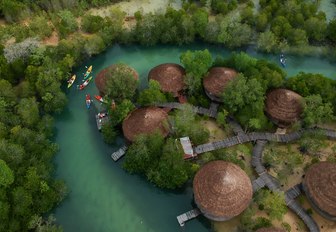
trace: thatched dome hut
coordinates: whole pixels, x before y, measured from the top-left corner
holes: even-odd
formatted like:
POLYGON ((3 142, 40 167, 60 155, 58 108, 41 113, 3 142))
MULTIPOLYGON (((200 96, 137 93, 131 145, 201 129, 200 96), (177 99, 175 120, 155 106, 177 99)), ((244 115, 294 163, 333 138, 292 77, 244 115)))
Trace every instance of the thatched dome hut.
POLYGON ((266 228, 261 228, 256 231, 257 232, 287 232, 283 229, 281 229, 273 227, 270 227, 266 228))
POLYGON ((242 213, 249 205, 253 194, 251 182, 249 178, 243 170, 238 166, 232 163, 219 160, 210 162, 204 165, 196 174, 193 181, 194 198, 195 202, 203 215, 212 220, 217 221, 225 221, 242 213))
POLYGON ((125 137, 128 141, 133 142, 138 135, 143 134, 149 134, 155 132, 156 130, 161 131, 162 135, 167 136, 169 132, 167 121, 168 115, 165 110, 155 107, 147 107, 143 108, 140 108, 133 111, 125 118, 122 124, 123 133, 125 137))
POLYGON ((209 71, 207 76, 203 78, 203 84, 205 91, 207 95, 211 100, 219 102, 223 102, 222 97, 221 98, 224 89, 228 84, 231 80, 232 80, 237 76, 237 72, 234 70, 229 68, 221 67, 214 67, 209 70, 209 71))
POLYGON ((150 79, 155 80, 160 84, 162 92, 167 92, 172 93, 175 97, 178 96, 178 92, 179 92, 185 88, 184 78, 185 76, 185 72, 184 68, 180 65, 172 63, 164 63, 166 64, 161 64, 151 69, 148 75, 149 80, 150 79))
POLYGON ((113 76, 114 73, 122 72, 126 72, 130 73, 137 81, 139 78, 138 73, 132 68, 130 66, 123 64, 114 64, 100 71, 96 76, 94 80, 95 80, 96 87, 97 87, 101 96, 103 96, 106 94, 106 90, 105 88, 108 78, 114 77, 113 76))
POLYGON ((330 220, 336 221, 336 163, 328 162, 321 162, 313 165, 309 168, 305 175, 303 183, 303 188, 306 194, 314 209, 319 213, 326 218, 330 220))
POLYGON ((267 93, 265 108, 265 110, 269 118, 276 124, 281 127, 286 127, 298 120, 303 110, 302 101, 302 97, 298 94, 290 90, 284 89, 275 89, 267 93))

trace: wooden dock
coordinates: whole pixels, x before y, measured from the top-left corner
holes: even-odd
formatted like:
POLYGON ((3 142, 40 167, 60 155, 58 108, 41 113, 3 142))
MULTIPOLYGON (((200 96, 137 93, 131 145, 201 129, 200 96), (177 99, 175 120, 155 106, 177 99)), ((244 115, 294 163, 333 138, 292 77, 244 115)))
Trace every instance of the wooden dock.
POLYGON ((127 146, 125 145, 118 150, 117 151, 112 153, 111 156, 111 157, 115 162, 119 160, 121 157, 125 155, 127 148, 127 146))
POLYGON ((185 224, 185 222, 186 222, 197 217, 197 216, 201 214, 200 210, 196 208, 194 209, 193 209, 189 211, 178 216, 177 217, 178 222, 182 228, 185 224))
POLYGON ((100 118, 98 114, 95 115, 97 127, 100 132, 102 127, 105 123, 109 122, 107 121, 110 119, 106 116, 102 118, 100 118))

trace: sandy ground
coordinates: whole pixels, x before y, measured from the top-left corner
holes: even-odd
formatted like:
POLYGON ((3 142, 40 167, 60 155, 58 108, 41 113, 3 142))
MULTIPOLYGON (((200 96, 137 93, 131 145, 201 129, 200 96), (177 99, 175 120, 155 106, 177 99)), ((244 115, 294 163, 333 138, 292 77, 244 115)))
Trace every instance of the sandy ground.
POLYGON ((127 2, 121 2, 107 7, 96 9, 94 9, 90 10, 90 13, 99 15, 103 17, 108 15, 111 8, 118 8, 126 13, 126 16, 133 16, 135 12, 139 11, 143 13, 144 14, 152 12, 153 13, 164 13, 167 6, 170 6, 176 9, 180 9, 182 6, 182 4, 180 0, 131 0, 127 2))
POLYGON ((53 46, 57 46, 59 41, 59 39, 58 35, 56 31, 53 31, 51 36, 50 37, 43 40, 43 44, 53 46))
POLYGON ((222 139, 229 137, 227 136, 231 136, 230 132, 225 132, 222 128, 217 125, 216 121, 212 120, 202 120, 201 123, 204 127, 208 129, 209 133, 210 133, 209 142, 215 142, 213 141, 224 140, 222 139))
POLYGON ((317 213, 312 207, 308 201, 306 197, 303 197, 304 201, 303 206, 305 209, 309 209, 309 208, 313 210, 312 218, 316 221, 320 228, 320 232, 336 232, 336 222, 331 221, 324 218, 317 213))

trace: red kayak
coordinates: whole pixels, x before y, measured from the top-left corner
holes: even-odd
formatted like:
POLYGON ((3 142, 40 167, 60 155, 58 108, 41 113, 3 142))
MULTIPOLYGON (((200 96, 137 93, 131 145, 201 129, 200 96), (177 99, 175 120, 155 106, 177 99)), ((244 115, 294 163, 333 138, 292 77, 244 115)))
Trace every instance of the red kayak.
POLYGON ((94 96, 99 102, 104 103, 104 99, 100 96, 98 95, 94 95, 94 96))
POLYGON ((91 98, 89 94, 87 94, 86 97, 86 103, 87 109, 89 109, 91 104, 91 98))
POLYGON ((89 78, 84 82, 82 83, 84 84, 79 85, 79 89, 82 90, 88 85, 92 78, 92 76, 89 78))

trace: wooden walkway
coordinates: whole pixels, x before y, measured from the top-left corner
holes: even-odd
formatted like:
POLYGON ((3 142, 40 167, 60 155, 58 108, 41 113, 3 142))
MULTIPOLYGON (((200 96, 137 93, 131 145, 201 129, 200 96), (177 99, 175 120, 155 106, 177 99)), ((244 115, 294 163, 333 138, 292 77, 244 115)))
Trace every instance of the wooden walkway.
MULTIPOLYGON (((257 191, 265 186, 272 191, 278 192, 282 192, 279 182, 276 178, 267 173, 266 169, 263 165, 262 157, 263 149, 267 142, 276 142, 287 143, 300 139, 304 133, 317 134, 322 134, 326 136, 330 139, 336 139, 336 131, 318 128, 307 129, 294 132, 287 134, 283 134, 263 132, 259 132, 245 133, 239 124, 231 118, 226 119, 236 135, 222 140, 204 144, 194 147, 195 153, 200 154, 211 151, 228 147, 247 142, 256 142, 253 151, 251 163, 257 173, 260 176, 252 182, 253 192, 257 191)), ((296 197, 300 195, 301 191, 300 184, 284 192, 286 205, 303 220, 310 232, 318 232, 320 231, 318 226, 314 220, 295 200, 296 197)), ((215 119, 217 116, 218 103, 211 103, 210 108, 208 109, 202 107, 192 106, 195 113, 208 116, 215 119)), ((201 213, 198 209, 194 209, 177 217, 180 226, 184 226, 186 221, 196 217, 201 213)), ((183 105, 175 102, 169 103, 157 103, 155 106, 178 109, 182 109, 183 105)))
POLYGON ((241 133, 239 135, 230 137, 223 140, 217 141, 210 143, 203 144, 195 147, 194 149, 197 154, 199 154, 219 149, 230 147, 239 144, 247 142, 254 142, 260 140, 285 143, 292 142, 299 139, 305 133, 309 133, 313 134, 320 133, 326 136, 330 139, 336 139, 336 131, 324 129, 317 128, 315 129, 308 129, 290 133, 288 134, 279 134, 264 132, 254 132, 245 134, 241 133))
POLYGON ((119 160, 121 157, 125 155, 127 148, 127 146, 125 145, 118 150, 117 151, 112 153, 111 156, 111 157, 115 162, 119 160))
POLYGON ((192 219, 197 217, 197 216, 201 214, 200 210, 196 208, 194 209, 193 209, 189 211, 178 216, 177 217, 178 222, 182 228, 185 224, 185 222, 186 222, 192 219))

